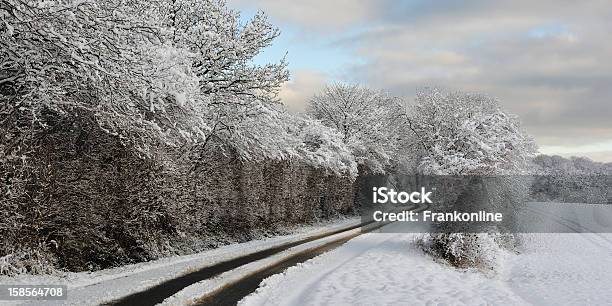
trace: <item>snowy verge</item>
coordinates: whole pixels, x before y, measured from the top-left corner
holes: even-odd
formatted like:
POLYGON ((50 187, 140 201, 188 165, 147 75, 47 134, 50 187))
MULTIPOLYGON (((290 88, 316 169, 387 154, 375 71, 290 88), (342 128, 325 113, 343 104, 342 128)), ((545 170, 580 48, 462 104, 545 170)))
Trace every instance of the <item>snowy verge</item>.
MULTIPOLYGON (((162 259, 93 272, 66 273, 59 275, 21 275, 16 277, 0 276, 0 284, 55 284, 68 285, 68 300, 60 301, 45 301, 44 304, 53 305, 95 305, 127 296, 136 292, 142 291, 166 281, 205 267, 270 248, 276 247, 311 237, 321 235, 360 224, 360 218, 355 217, 312 225, 296 227, 293 234, 268 238, 224 246, 214 249, 190 255, 167 257, 162 259)), ((0 301, 0 305, 14 305, 34 303, 40 305, 41 301, 0 301)))
POLYGON ((457 269, 435 260, 421 250, 416 244, 417 234, 408 234, 368 233, 351 240, 341 247, 288 269, 284 272, 265 279, 254 293, 244 298, 238 305, 244 306, 265 305, 395 305, 456 305, 460 304, 475 305, 522 305, 526 302, 519 296, 499 277, 489 277, 472 269, 457 269))
MULTIPOLYGON (((253 262, 221 274, 214 278, 201 281, 183 289, 176 294, 166 299, 162 304, 167 306, 172 305, 188 305, 193 304, 199 300, 214 293, 226 286, 238 282, 243 278, 257 273, 269 267, 280 263, 293 256, 301 253, 305 253, 331 243, 358 235, 362 232, 362 228, 357 228, 352 230, 340 233, 300 245, 294 247, 264 259, 253 262)), ((377 224, 371 224, 364 227, 365 229, 380 226, 377 224)))

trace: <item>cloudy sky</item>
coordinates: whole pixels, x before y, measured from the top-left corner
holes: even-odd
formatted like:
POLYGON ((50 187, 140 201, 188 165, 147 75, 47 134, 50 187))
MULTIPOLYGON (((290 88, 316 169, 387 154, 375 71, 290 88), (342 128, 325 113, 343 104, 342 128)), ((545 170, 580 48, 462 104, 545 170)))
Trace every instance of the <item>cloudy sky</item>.
POLYGON ((411 0, 401 1, 371 0, 264 0, 260 1, 228 0, 231 7, 241 11, 246 19, 258 10, 265 11, 282 32, 276 43, 256 59, 262 63, 281 59, 286 53, 292 75, 281 96, 291 109, 299 112, 307 99, 329 81, 355 82, 388 90, 397 95, 412 97, 418 87, 429 86, 481 92, 498 97, 507 110, 520 116, 527 131, 533 135, 544 153, 567 155, 583 155, 599 161, 612 161, 612 3, 608 1, 485 1, 431 1, 411 0))

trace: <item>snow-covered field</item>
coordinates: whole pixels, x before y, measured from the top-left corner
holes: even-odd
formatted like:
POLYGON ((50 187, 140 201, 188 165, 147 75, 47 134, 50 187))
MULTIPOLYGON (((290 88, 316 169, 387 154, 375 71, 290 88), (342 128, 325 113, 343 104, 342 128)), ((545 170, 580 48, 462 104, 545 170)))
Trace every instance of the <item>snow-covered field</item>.
MULTIPOLYGON (((0 276, 0 284, 64 284, 68 286, 68 301, 47 301, 43 304, 56 305, 64 304, 75 305, 94 305, 141 291, 165 281, 219 262, 302 239, 358 224, 361 218, 350 218, 344 220, 322 223, 317 225, 296 227, 291 231, 295 234, 269 238, 225 246, 215 249, 191 255, 170 257, 148 262, 94 272, 66 273, 60 275, 40 276, 25 275, 17 277, 0 276)), ((25 301, 0 301, 0 305, 32 304, 40 306, 41 302, 25 301)))
POLYGON ((612 234, 524 234, 523 251, 519 254, 504 254, 496 273, 487 276, 480 272, 472 270, 460 270, 434 260, 415 245, 416 234, 369 233, 356 238, 337 249, 264 280, 257 291, 240 302, 241 306, 264 305, 454 305, 458 304, 479 305, 599 305, 612 304, 612 234))
POLYGON ((612 234, 575 233, 552 234, 530 234, 525 237, 526 250, 520 255, 511 257, 507 264, 508 272, 502 276, 504 280, 517 296, 532 304, 545 305, 612 305, 612 291, 610 287, 612 283, 612 234))

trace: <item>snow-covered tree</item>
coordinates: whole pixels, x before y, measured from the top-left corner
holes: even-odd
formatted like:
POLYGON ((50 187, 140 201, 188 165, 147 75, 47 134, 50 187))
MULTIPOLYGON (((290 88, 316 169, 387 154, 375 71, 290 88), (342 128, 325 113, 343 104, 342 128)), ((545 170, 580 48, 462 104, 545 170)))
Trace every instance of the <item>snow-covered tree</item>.
POLYGON ((435 89, 421 90, 417 95, 415 104, 411 111, 408 124, 424 154, 420 164, 420 169, 426 174, 460 175, 507 174, 523 174, 536 151, 536 147, 532 139, 522 129, 517 117, 504 112, 500 107, 496 99, 484 95, 458 92, 450 93, 445 93, 435 89))
POLYGON ((268 135, 255 132, 253 127, 260 121, 274 120, 274 105, 279 101, 277 96, 282 84, 288 79, 287 63, 282 58, 279 62, 259 65, 253 63, 253 59, 279 35, 280 31, 268 21, 266 15, 260 12, 245 23, 241 23, 239 13, 227 7, 226 2, 221 0, 174 0, 165 2, 159 11, 166 17, 163 21, 164 36, 174 47, 186 50, 191 54, 192 66, 191 70, 198 78, 200 94, 206 97, 205 104, 206 111, 198 114, 210 127, 203 140, 191 147, 191 158, 198 163, 196 169, 205 166, 206 155, 227 146, 235 147, 247 158, 258 156, 272 156, 272 152, 254 151, 259 150, 275 149, 268 146, 254 146, 253 143, 269 142, 268 135))
POLYGON ((234 149, 245 159, 262 161, 267 159, 278 160, 299 160, 322 170, 352 177, 356 176, 357 170, 355 159, 349 147, 344 143, 340 134, 332 128, 323 125, 320 121, 303 116, 290 114, 283 106, 273 106, 261 107, 256 116, 246 116, 235 123, 235 128, 228 138, 234 149))
POLYGON ((199 79, 192 71, 192 57, 188 51, 178 49, 163 42, 158 24, 159 16, 147 15, 147 1, 24 1, 2 1, 2 16, 0 61, 3 68, 0 82, 2 98, 7 112, 18 125, 23 119, 23 125, 10 130, 31 129, 45 129, 48 124, 42 113, 50 112, 60 115, 79 115, 94 118, 103 129, 138 148, 143 155, 151 155, 151 150, 162 145, 174 145, 186 139, 189 133, 195 135, 207 129, 206 125, 196 119, 206 98, 197 95, 199 79))
MULTIPOLYGON (((468 198, 466 204, 456 199, 448 199, 446 209, 461 210, 461 205, 467 204, 470 209, 479 208, 483 209, 517 207, 527 198, 529 182, 518 175, 527 173, 529 164, 536 151, 536 147, 532 139, 523 131, 517 118, 503 111, 495 99, 484 95, 458 92, 446 93, 436 89, 427 89, 418 93, 407 122, 416 142, 421 149, 420 171, 425 174, 467 176, 465 183, 469 186, 479 184, 485 192, 477 198, 468 198), (488 176, 485 180, 478 176, 488 176)), ((448 230, 442 223, 441 233, 426 235, 421 242, 427 250, 459 266, 477 266, 489 269, 495 266, 496 251, 501 246, 511 246, 513 239, 511 235, 480 233, 444 233, 448 230)), ((505 219, 512 221, 512 215, 506 214, 505 219)))
POLYGON ((390 165, 400 145, 401 136, 398 132, 398 127, 401 127, 405 113, 398 98, 392 96, 382 91, 374 90, 358 85, 334 84, 328 86, 319 94, 314 96, 309 102, 307 113, 314 118, 319 120, 325 125, 334 129, 339 132, 345 144, 350 147, 359 164, 364 165, 371 171, 378 173, 383 173, 386 167, 390 165))
MULTIPOLYGON (((251 62, 263 49, 271 45, 274 39, 280 34, 279 30, 268 21, 266 16, 263 12, 259 12, 245 24, 240 23, 240 14, 233 10, 229 9, 224 0, 173 0, 170 4, 169 17, 167 21, 170 38, 176 46, 187 49, 195 54, 193 69, 200 78, 201 89, 204 94, 213 93, 225 95, 229 94, 241 97, 248 97, 261 99, 267 102, 276 99, 280 86, 289 78, 285 60, 281 59, 278 63, 271 63, 263 65, 256 65, 251 62)), ((219 99, 214 103, 235 103, 235 101, 226 101, 219 99)))
POLYGON ((357 173, 357 163, 349 147, 343 142, 340 134, 332 128, 323 125, 320 121, 304 117, 292 117, 288 123, 289 132, 297 138, 297 142, 293 149, 299 157, 307 163, 319 168, 339 174, 348 176, 352 178, 356 177, 357 173))
POLYGON ((3 106, 9 114, 18 115, 27 122, 35 122, 38 129, 46 126, 41 114, 44 110, 70 115, 77 111, 93 116, 104 130, 136 148, 143 156, 153 156, 160 147, 178 147, 191 142, 190 147, 201 148, 215 139, 226 143, 237 136, 236 128, 244 118, 261 116, 268 105, 276 103, 279 87, 289 77, 284 60, 274 64, 254 65, 251 60, 279 35, 279 31, 269 23, 263 13, 259 13, 244 25, 240 25, 238 13, 229 9, 223 1, 120 1, 116 0, 90 1, 34 1, 6 0, 1 2, 0 38, 2 42, 0 83, 2 99, 10 102, 3 106))

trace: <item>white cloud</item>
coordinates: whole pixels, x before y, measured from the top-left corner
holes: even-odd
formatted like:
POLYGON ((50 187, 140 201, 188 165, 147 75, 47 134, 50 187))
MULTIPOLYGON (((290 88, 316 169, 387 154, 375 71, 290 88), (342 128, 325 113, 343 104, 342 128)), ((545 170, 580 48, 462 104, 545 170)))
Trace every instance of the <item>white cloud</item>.
POLYGON ((344 46, 352 46, 358 56, 367 59, 365 64, 354 65, 348 74, 376 87, 386 87, 400 94, 412 95, 418 86, 436 86, 473 91, 480 91, 499 97, 506 108, 520 116, 528 130, 541 145, 576 151, 574 146, 605 141, 612 138, 612 88, 608 84, 612 84, 612 63, 608 60, 612 50, 612 41, 606 38, 612 30, 612 26, 601 2, 579 3, 566 3, 547 6, 513 2, 512 6, 496 2, 496 6, 484 5, 466 5, 464 10, 446 10, 442 7, 428 7, 427 14, 404 19, 399 18, 338 42, 344 46))
POLYGON ((291 80, 283 85, 279 96, 290 111, 297 112, 304 112, 307 102, 311 97, 322 89, 328 78, 323 74, 315 71, 303 70, 298 70, 296 71, 292 71, 291 80))

